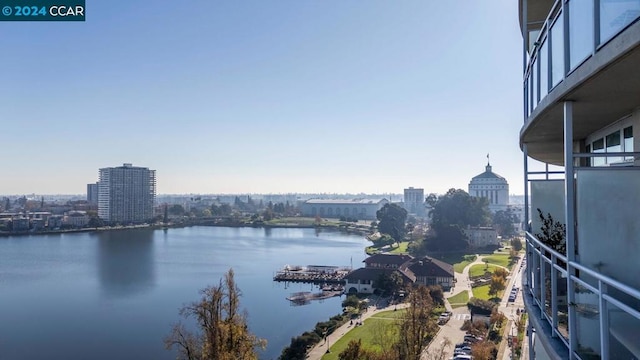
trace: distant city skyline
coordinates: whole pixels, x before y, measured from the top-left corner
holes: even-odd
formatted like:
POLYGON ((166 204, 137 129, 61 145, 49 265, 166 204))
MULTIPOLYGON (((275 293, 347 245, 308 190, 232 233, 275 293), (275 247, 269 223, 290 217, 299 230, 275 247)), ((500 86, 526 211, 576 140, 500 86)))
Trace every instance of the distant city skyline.
POLYGON ((98 169, 128 163, 157 169, 157 194, 401 193, 407 187, 425 188, 425 193, 444 193, 450 188, 467 189, 470 179, 484 170, 488 152, 495 172, 508 179, 513 194, 523 194, 522 155, 516 140, 522 120, 522 82, 521 40, 517 18, 517 3, 504 0, 435 2, 416 0, 399 3, 374 0, 366 2, 296 1, 193 2, 186 8, 167 1, 141 2, 116 1, 88 3, 86 23, 0 23, 0 31, 13 34, 0 39, 4 52, 0 63, 7 71, 0 86, 0 118, 3 124, 3 146, 16 150, 2 160, 1 194, 83 194, 87 184, 98 180, 98 169))

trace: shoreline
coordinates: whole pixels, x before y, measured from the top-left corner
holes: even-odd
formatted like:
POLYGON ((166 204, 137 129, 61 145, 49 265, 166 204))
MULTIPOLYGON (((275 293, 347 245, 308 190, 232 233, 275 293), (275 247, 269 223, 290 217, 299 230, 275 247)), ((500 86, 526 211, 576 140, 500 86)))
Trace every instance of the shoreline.
POLYGON ((36 231, 0 232, 0 238, 5 237, 19 237, 37 235, 48 235, 98 232, 127 230, 140 229, 159 229, 182 228, 197 226, 230 227, 235 228, 243 227, 273 229, 274 228, 311 228, 321 230, 335 230, 349 234, 356 234, 366 236, 369 234, 367 230, 341 225, 343 224, 323 224, 319 225, 311 224, 287 223, 276 224, 258 223, 218 222, 208 219, 203 219, 199 221, 191 221, 183 223, 155 224, 145 224, 121 226, 93 228, 63 229, 36 231))

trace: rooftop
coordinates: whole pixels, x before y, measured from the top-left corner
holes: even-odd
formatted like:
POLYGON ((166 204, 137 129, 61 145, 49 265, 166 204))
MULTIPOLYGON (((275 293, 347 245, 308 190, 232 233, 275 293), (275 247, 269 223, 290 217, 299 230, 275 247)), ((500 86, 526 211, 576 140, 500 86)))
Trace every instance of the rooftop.
POLYGON ((503 180, 506 182, 505 178, 493 172, 492 173, 492 168, 490 164, 487 164, 487 165, 484 172, 472 178, 472 181, 476 179, 498 179, 503 180))
POLYGON ((389 201, 383 198, 384 199, 325 199, 309 199, 304 203, 311 204, 332 204, 336 205, 341 204, 378 204, 383 201, 389 201))

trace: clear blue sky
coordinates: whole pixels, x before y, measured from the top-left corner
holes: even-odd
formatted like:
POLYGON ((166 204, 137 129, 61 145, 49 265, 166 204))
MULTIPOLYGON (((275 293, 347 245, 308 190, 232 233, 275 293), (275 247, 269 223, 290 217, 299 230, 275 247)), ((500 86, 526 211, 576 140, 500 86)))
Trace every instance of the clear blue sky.
POLYGON ((1 160, 0 194, 78 194, 86 191, 86 184, 97 180, 98 168, 131 163, 157 170, 158 193, 267 193, 306 192, 397 193, 410 186, 425 188, 426 192, 443 192, 452 187, 467 189, 470 178, 483 171, 489 152, 494 171, 508 179, 512 193, 523 194, 522 157, 517 138, 522 122, 522 60, 517 5, 513 0, 459 1, 317 0, 87 1, 86 23, 1 23, 0 139, 5 150, 1 160))

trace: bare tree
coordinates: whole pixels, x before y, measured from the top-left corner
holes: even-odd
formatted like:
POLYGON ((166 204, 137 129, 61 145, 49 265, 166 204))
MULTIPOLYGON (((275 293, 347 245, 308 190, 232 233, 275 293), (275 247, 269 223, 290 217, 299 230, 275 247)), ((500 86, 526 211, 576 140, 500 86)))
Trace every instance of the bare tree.
POLYGON ((233 270, 231 268, 217 286, 210 286, 201 291, 202 297, 199 301, 183 307, 179 313, 186 318, 194 318, 199 328, 197 332, 191 332, 181 323, 174 325, 171 334, 165 338, 164 342, 167 349, 177 348, 179 359, 198 360, 257 360, 256 347, 266 347, 266 341, 258 338, 249 332, 245 313, 240 312, 240 300, 241 293, 235 282, 233 270))
POLYGON ((393 321, 377 321, 370 324, 371 334, 371 343, 378 346, 383 349, 388 348, 391 343, 398 337, 398 328, 393 321))
POLYGON ((444 360, 448 359, 448 353, 450 347, 452 343, 446 336, 437 347, 430 347, 430 350, 421 358, 424 360, 444 360))
POLYGON ((396 346, 396 348, 399 358, 405 360, 419 360, 430 338, 435 335, 437 328, 436 322, 430 316, 434 306, 428 290, 425 286, 420 286, 411 292, 408 299, 410 306, 403 314, 400 320, 400 338, 396 346))

